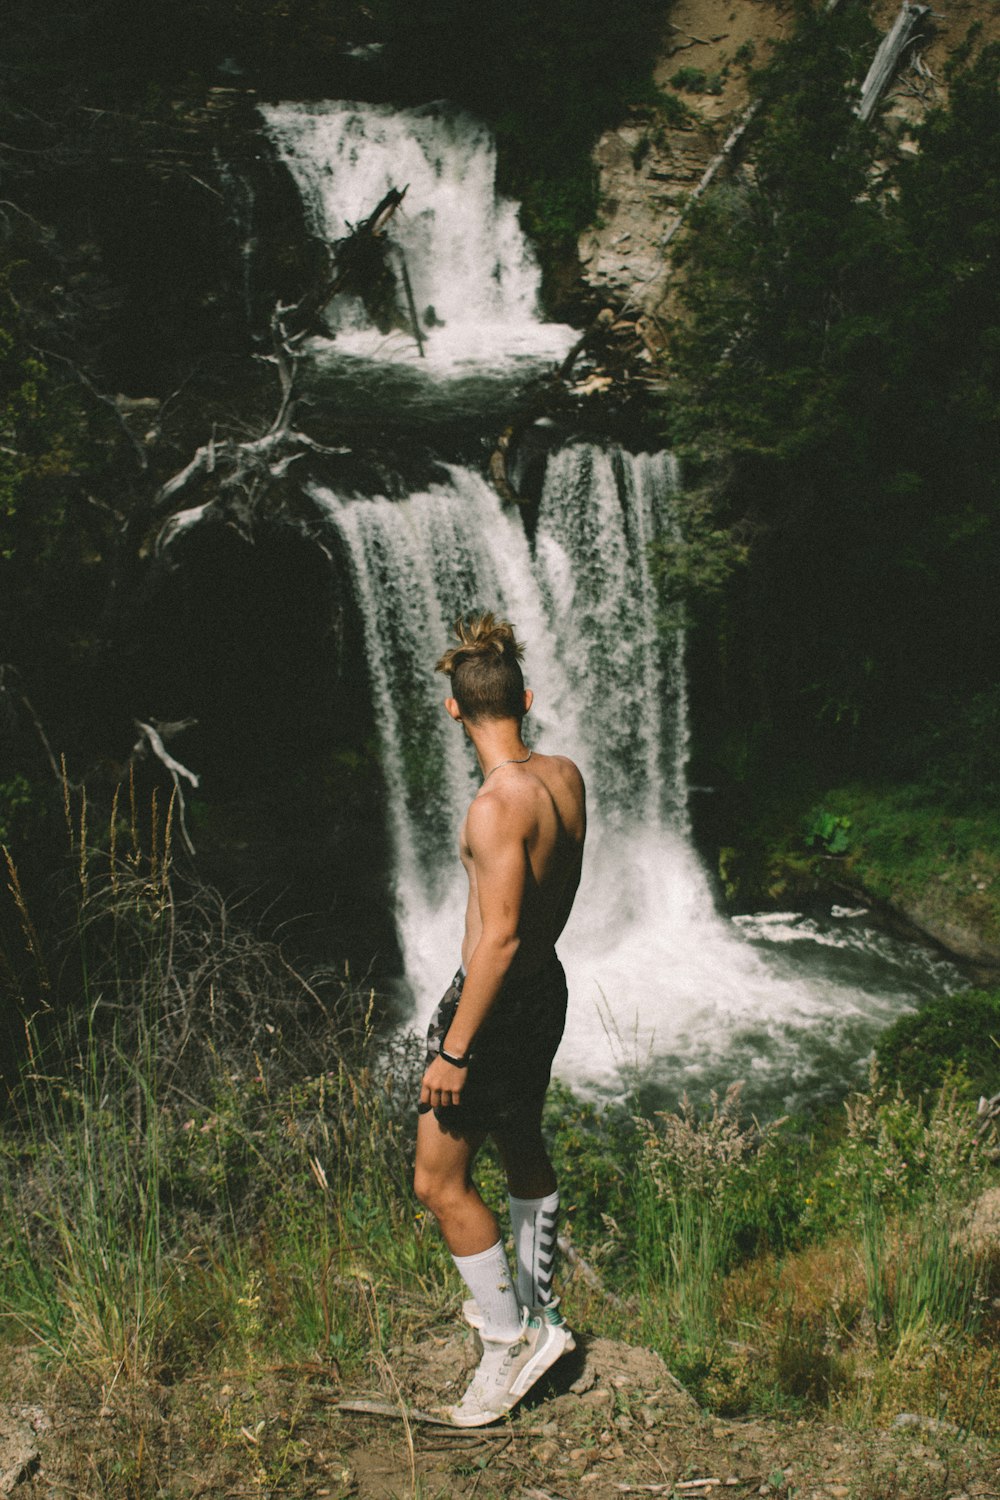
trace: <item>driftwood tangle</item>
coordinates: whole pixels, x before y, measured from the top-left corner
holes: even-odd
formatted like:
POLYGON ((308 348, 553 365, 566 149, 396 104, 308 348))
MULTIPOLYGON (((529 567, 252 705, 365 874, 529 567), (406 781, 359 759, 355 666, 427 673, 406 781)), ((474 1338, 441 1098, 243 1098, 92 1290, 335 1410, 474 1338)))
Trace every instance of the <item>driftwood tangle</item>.
POLYGON ((405 196, 408 187, 402 189, 390 188, 369 216, 355 225, 349 225, 349 234, 334 245, 334 275, 321 291, 315 309, 315 316, 319 316, 334 296, 354 282, 364 281, 380 261, 384 250, 384 230, 405 196))

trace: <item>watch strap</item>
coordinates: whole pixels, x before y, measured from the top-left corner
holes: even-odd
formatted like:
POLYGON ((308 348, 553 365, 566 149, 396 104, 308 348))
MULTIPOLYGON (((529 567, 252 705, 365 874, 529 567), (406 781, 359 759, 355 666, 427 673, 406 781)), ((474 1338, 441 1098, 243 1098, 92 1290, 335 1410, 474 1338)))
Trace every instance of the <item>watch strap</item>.
POLYGON ((468 1051, 461 1057, 455 1055, 448 1052, 442 1044, 439 1048, 439 1056, 445 1061, 453 1066, 460 1068, 464 1068, 468 1067, 471 1055, 468 1051))

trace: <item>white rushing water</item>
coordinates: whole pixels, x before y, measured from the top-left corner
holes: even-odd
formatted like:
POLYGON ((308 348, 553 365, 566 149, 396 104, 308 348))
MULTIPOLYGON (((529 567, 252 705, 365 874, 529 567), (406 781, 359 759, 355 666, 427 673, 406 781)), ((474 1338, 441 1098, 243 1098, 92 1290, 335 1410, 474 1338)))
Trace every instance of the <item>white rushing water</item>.
POLYGON ((363 622, 396 854, 397 923, 418 1026, 424 1022, 457 963, 464 903, 463 878, 456 855, 457 822, 479 783, 470 749, 441 706, 447 684, 432 671, 457 613, 488 607, 510 616, 527 645, 526 679, 537 695, 525 735, 538 748, 571 754, 587 777, 591 819, 584 879, 560 949, 570 982, 570 1019, 555 1071, 576 1085, 612 1094, 641 1076, 676 1093, 686 1084, 724 1087, 737 1076, 778 1107, 843 1080, 887 1021, 939 984, 942 970, 930 956, 876 932, 848 913, 823 924, 789 913, 733 923, 719 916, 689 837, 684 779, 687 727, 682 639, 661 645, 659 590, 649 567, 648 542, 673 530, 677 475, 669 455, 635 457, 576 443, 549 459, 534 548, 530 548, 518 514, 505 509, 480 475, 454 467, 447 482, 404 500, 339 498, 325 489, 314 492, 344 548, 363 622))
MULTIPOLYGON (((269 135, 297 182, 312 230, 332 245, 370 215, 390 187, 407 191, 389 226, 390 265, 397 280, 399 306, 405 307, 401 256, 405 258, 415 303, 427 342, 425 365, 439 375, 482 367, 497 368, 512 360, 561 358, 576 335, 572 329, 538 320, 539 268, 518 224, 516 204, 496 195, 496 153, 491 135, 479 122, 445 105, 430 105, 405 111, 369 103, 287 103, 260 107, 269 135)), ((419 351, 410 332, 382 333, 372 326, 359 299, 338 295, 328 309, 334 355, 393 361, 420 361, 419 351)))
MULTIPOLYGON (((879 933, 855 912, 818 920, 787 912, 730 921, 719 915, 690 837, 686 796, 687 712, 683 638, 663 631, 661 589, 650 567, 649 543, 674 534, 677 472, 668 454, 629 456, 579 442, 550 455, 534 541, 478 473, 452 466, 445 481, 403 501, 344 497, 317 486, 312 491, 348 568, 363 627, 393 846, 396 920, 416 1026, 422 1026, 457 964, 466 893, 456 853, 457 825, 479 782, 470 748, 441 706, 447 685, 432 670, 458 613, 489 608, 511 617, 527 645, 526 674, 537 700, 525 728, 529 744, 572 755, 587 779, 591 821, 583 883, 560 949, 570 981, 571 1011, 556 1071, 579 1087, 610 1094, 645 1078, 669 1095, 746 1078, 751 1099, 774 1109, 846 1084, 889 1019, 958 976, 926 952, 879 933)), ((562 355, 576 334, 538 317, 539 270, 518 226, 515 205, 496 197, 494 144, 482 125, 444 105, 402 111, 369 103, 264 106, 266 129, 299 186, 312 230, 332 244, 369 215, 390 187, 408 189, 388 231, 400 305, 404 259, 427 340, 425 360, 410 333, 379 334, 358 300, 339 296, 329 309, 330 340, 313 340, 318 367, 343 412, 368 402, 375 425, 403 402, 410 416, 474 389, 477 415, 483 398, 476 381, 562 355)), ((484 427, 496 433, 497 412, 485 407, 484 427)))

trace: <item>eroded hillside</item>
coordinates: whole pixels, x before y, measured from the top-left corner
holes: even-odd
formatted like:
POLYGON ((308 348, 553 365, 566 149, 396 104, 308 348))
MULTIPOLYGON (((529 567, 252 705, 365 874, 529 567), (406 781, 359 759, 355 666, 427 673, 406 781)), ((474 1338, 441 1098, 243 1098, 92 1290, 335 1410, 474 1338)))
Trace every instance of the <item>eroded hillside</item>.
MULTIPOLYGON (((668 308, 671 268, 664 250, 685 202, 744 115, 751 100, 750 74, 767 62, 775 44, 789 36, 795 24, 794 6, 783 0, 678 0, 671 8, 664 48, 655 70, 655 83, 662 92, 663 106, 635 108, 625 122, 602 135, 594 152, 600 180, 601 211, 598 222, 581 236, 579 250, 584 279, 594 289, 654 319, 668 308)), ((880 107, 873 160, 890 167, 899 154, 918 150, 913 133, 929 109, 947 100, 946 67, 973 27, 975 46, 1000 38, 998 7, 975 0, 945 0, 921 19, 917 35, 880 107)), ((884 36, 900 12, 898 0, 874 0, 869 9, 874 28, 884 36)))

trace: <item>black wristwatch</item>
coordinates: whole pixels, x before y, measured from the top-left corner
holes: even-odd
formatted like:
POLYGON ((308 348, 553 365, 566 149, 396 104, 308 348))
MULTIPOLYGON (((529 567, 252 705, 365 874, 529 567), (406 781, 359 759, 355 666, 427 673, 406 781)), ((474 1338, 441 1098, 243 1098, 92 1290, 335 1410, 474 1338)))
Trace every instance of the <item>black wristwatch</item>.
POLYGON ((468 1051, 461 1057, 454 1056, 446 1051, 442 1043, 439 1048, 439 1056, 445 1061, 453 1066, 464 1069, 468 1067, 471 1055, 468 1051))

